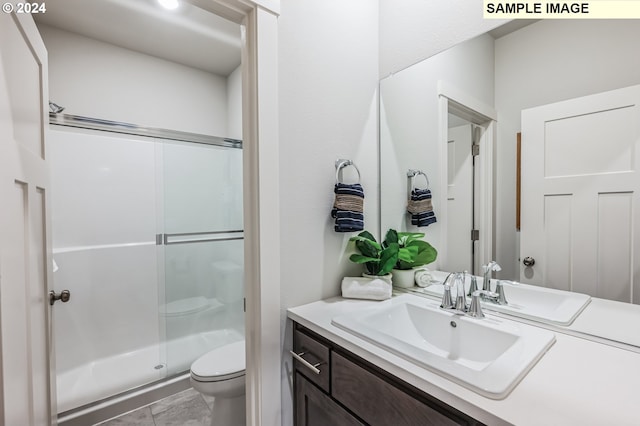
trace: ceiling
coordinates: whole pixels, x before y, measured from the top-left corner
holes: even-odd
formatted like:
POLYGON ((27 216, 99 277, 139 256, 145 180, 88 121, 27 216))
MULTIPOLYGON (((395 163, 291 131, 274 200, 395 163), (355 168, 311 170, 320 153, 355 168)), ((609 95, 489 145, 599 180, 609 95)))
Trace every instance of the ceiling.
POLYGON ((150 55, 223 76, 227 76, 240 65, 241 53, 240 25, 227 20, 183 1, 176 10, 166 10, 159 5, 156 0, 56 0, 47 3, 47 13, 34 15, 36 22, 79 34, 138 52, 150 55))

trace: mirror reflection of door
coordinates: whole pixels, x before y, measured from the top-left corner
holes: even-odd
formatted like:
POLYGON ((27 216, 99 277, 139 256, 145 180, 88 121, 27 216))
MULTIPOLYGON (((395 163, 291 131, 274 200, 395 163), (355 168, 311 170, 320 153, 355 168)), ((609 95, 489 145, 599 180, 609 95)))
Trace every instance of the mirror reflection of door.
POLYGON ((471 238, 473 226, 473 155, 472 124, 465 120, 449 113, 448 127, 447 150, 447 218, 446 222, 448 242, 445 270, 456 271, 473 271, 473 242, 471 238))
POLYGON ((455 113, 455 109, 448 112, 447 157, 447 197, 446 232, 447 236, 446 259, 443 266, 443 270, 454 271, 467 271, 473 274, 479 274, 479 265, 480 261, 478 246, 481 219, 480 214, 480 167, 479 163, 480 145, 484 132, 484 128, 455 113))
POLYGON ((640 207, 640 180, 638 176, 640 159, 640 85, 527 109, 522 112, 522 216, 520 282, 584 293, 597 297, 625 302, 640 303, 640 231, 638 211, 640 207), (534 265, 526 266, 521 261, 527 257, 535 260, 534 265))

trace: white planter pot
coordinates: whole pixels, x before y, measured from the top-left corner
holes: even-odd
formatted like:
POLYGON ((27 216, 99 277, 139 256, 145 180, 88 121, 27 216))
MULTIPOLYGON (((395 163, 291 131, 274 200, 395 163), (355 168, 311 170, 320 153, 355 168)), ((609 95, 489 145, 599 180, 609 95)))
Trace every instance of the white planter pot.
POLYGON ((409 288, 414 287, 415 283, 415 269, 404 270, 400 270, 394 269, 393 272, 393 286, 400 288, 409 288))

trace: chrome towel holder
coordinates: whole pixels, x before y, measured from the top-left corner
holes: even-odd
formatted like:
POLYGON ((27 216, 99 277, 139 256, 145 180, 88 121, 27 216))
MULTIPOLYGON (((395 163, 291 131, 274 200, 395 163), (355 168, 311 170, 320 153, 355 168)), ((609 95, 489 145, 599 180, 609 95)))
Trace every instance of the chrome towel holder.
POLYGON ((430 189, 430 183, 428 177, 423 171, 415 169, 409 169, 407 172, 407 177, 409 180, 409 186, 408 191, 410 194, 414 187, 414 181, 416 177, 420 175, 424 176, 426 183, 426 188, 423 189, 430 189))
POLYGON ((357 167, 351 160, 347 159, 337 159, 335 162, 336 172, 335 181, 336 179, 336 184, 341 183, 339 179, 340 171, 344 168, 350 166, 354 167, 356 171, 358 176, 358 180, 357 183, 359 184, 361 180, 361 176, 358 168, 357 167))

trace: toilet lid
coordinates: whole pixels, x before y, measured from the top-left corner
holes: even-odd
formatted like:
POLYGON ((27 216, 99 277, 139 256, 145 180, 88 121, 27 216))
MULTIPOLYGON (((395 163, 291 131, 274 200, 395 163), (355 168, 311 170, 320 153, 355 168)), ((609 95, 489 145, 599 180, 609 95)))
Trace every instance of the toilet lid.
POLYGON ((192 314, 203 310, 209 307, 209 301, 205 297, 200 296, 194 297, 175 300, 159 307, 160 314, 166 316, 178 316, 192 314))
POLYGON ((212 350, 199 358, 191 365, 191 374, 197 381, 213 381, 226 380, 243 375, 245 372, 245 340, 235 342, 225 345, 212 350))

